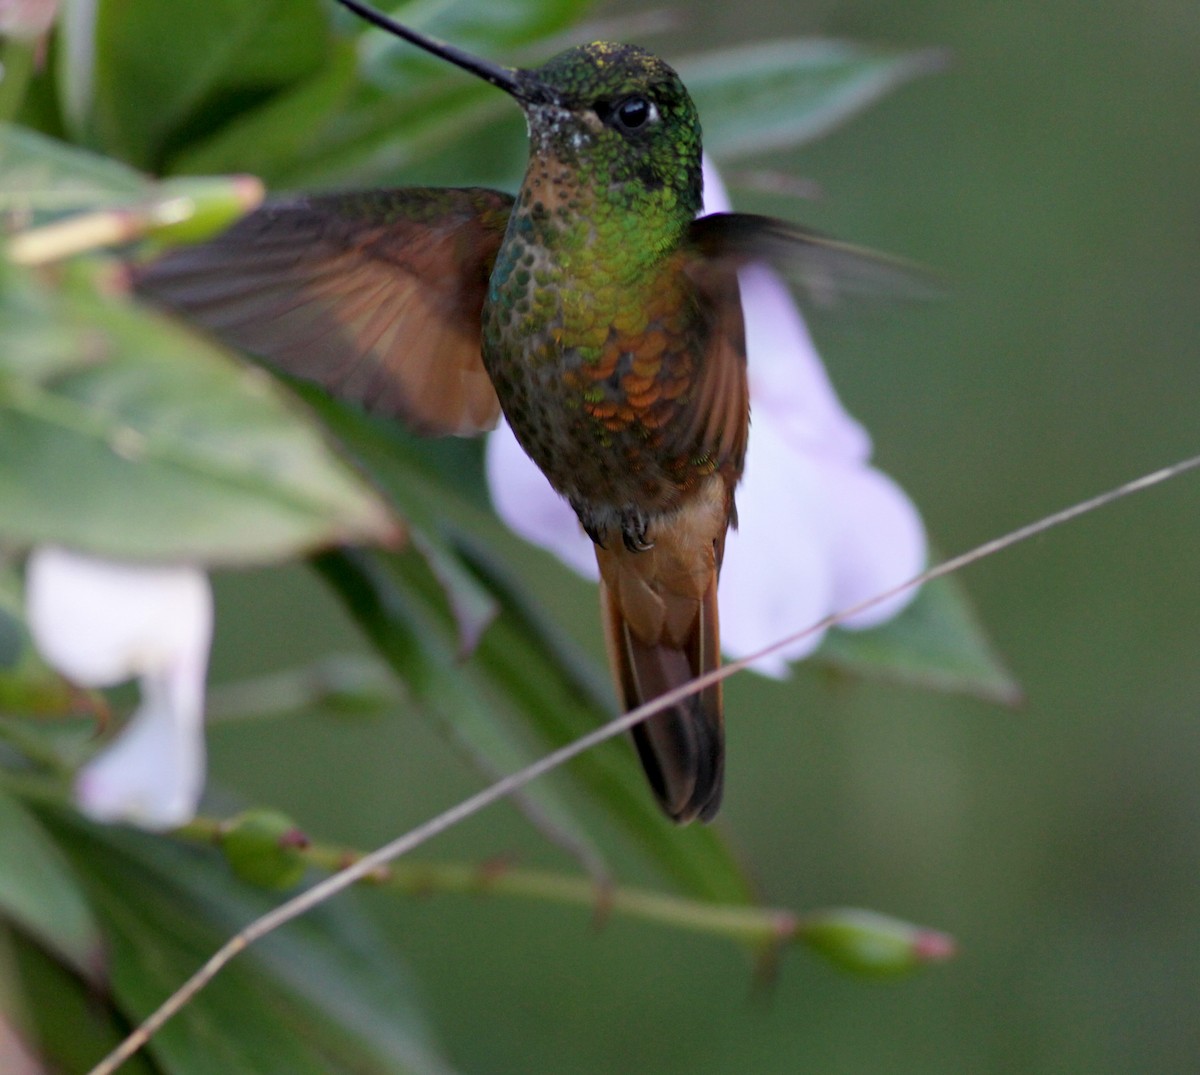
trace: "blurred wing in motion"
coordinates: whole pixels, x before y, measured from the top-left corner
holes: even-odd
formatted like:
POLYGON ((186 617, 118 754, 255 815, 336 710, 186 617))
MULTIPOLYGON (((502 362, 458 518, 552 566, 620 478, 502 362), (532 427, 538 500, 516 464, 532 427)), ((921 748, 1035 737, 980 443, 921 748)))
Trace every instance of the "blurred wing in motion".
POLYGON ((765 262, 802 290, 810 300, 820 305, 833 305, 846 298, 922 300, 940 297, 946 289, 917 264, 836 240, 777 218, 738 213, 713 213, 693 221, 688 240, 703 257, 739 268, 755 262, 765 262))
POLYGON ((512 207, 512 196, 484 188, 408 188, 369 192, 321 195, 267 203, 212 241, 174 251, 134 271, 135 290, 283 371, 318 383, 337 396, 401 419, 420 433, 470 435, 494 426, 500 407, 481 360, 481 313, 489 277, 512 207))

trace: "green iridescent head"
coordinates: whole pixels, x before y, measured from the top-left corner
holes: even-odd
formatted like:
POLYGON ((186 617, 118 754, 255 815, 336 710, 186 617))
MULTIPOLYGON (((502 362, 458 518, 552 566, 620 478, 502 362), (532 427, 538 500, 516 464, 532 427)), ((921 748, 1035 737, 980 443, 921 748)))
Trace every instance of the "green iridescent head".
POLYGON ((665 193, 682 219, 690 219, 701 206, 701 141, 699 121, 692 99, 675 71, 657 56, 636 46, 598 42, 566 50, 536 69, 513 69, 494 64, 407 28, 358 0, 341 0, 342 4, 369 21, 505 90, 523 106, 528 120, 533 154, 548 154, 576 167, 591 183, 627 192, 633 202, 639 192, 659 198, 665 193))
POLYGON ((521 92, 515 94, 527 111, 533 153, 548 152, 568 163, 591 167, 612 184, 634 183, 651 192, 666 188, 674 190, 689 217, 700 209, 701 142, 699 122, 694 103, 676 72, 660 58, 637 46, 597 42, 562 52, 538 69, 514 72, 521 92))

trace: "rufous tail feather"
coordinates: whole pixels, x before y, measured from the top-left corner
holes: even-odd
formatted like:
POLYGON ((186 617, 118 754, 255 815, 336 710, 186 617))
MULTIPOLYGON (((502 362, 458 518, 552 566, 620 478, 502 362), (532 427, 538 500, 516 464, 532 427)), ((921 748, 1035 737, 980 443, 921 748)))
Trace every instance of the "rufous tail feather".
MULTIPOLYGON (((606 642, 620 700, 627 712, 720 666, 717 581, 726 517, 712 512, 701 502, 683 508, 654 534, 654 548, 633 552, 617 541, 596 550, 601 572, 601 600, 606 642)), ((631 732, 647 777, 664 811, 677 822, 712 819, 719 807, 723 790, 724 744, 722 692, 718 683, 687 697, 634 728, 631 732)))

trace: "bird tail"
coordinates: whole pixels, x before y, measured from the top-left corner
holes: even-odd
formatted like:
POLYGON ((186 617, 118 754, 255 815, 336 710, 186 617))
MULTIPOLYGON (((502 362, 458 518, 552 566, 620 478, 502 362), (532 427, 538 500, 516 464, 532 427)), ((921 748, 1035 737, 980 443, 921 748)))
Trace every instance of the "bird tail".
MULTIPOLYGON (((676 822, 712 819, 720 805, 723 787, 724 747, 722 689, 718 683, 687 698, 640 723, 631 732, 649 782, 664 811, 676 822)), ((667 641, 647 643, 640 638, 607 585, 602 585, 601 596, 610 657, 623 707, 628 711, 719 666, 717 630, 716 576, 701 602, 692 628, 679 647, 667 641)))
MULTIPOLYGON (((612 541, 613 549, 596 548, 602 576, 601 599, 606 641, 619 697, 627 712, 720 666, 717 590, 718 569, 726 522, 723 517, 716 535, 695 534, 695 527, 667 527, 655 534, 653 548, 635 553, 612 541), (681 528, 685 537, 701 537, 703 543, 679 542, 681 528)), ((665 813, 679 823, 713 818, 720 805, 723 788, 724 746, 722 689, 719 683, 700 690, 634 727, 632 733, 645 773, 665 813)))

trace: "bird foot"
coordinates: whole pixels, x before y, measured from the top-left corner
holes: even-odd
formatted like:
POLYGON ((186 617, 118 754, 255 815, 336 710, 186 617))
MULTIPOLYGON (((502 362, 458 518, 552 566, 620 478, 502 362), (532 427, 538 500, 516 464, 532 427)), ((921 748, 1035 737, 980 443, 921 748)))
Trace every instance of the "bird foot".
POLYGON ((654 542, 647 538, 651 518, 638 508, 628 508, 621 511, 616 520, 611 510, 603 514, 586 508, 572 501, 572 505, 584 530, 595 545, 602 549, 608 548, 607 539, 611 536, 615 521, 619 522, 623 544, 629 552, 640 553, 648 551, 654 547, 654 542))
POLYGON ((630 552, 638 553, 648 551, 654 547, 654 542, 647 539, 647 534, 649 527, 649 518, 642 512, 636 509, 632 509, 622 513, 622 535, 625 546, 630 552))

